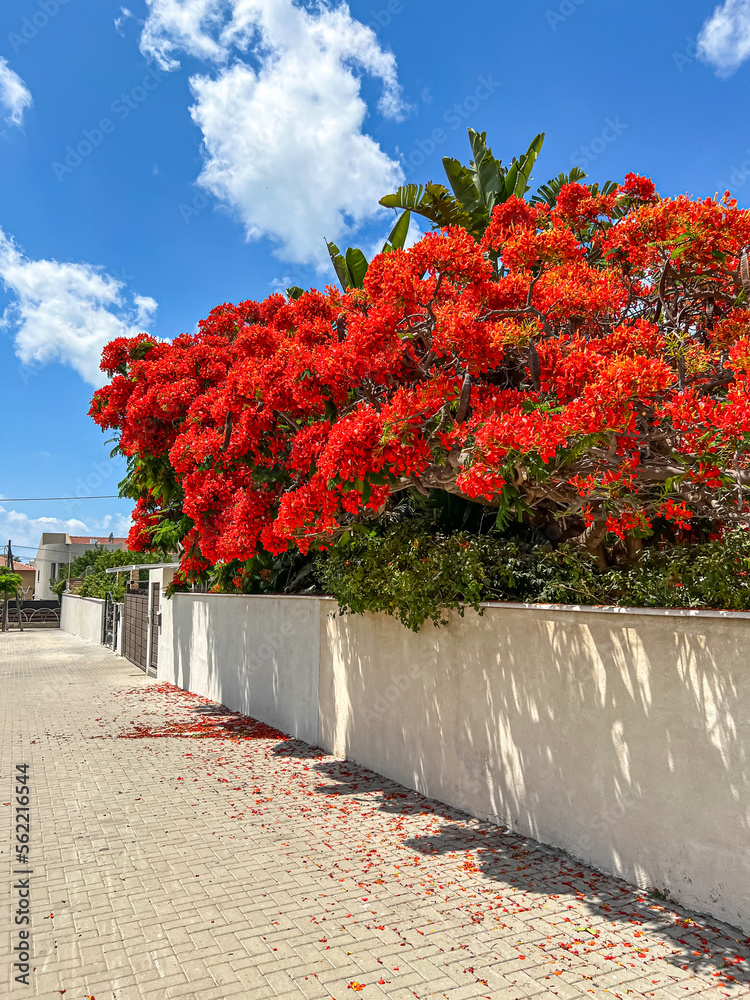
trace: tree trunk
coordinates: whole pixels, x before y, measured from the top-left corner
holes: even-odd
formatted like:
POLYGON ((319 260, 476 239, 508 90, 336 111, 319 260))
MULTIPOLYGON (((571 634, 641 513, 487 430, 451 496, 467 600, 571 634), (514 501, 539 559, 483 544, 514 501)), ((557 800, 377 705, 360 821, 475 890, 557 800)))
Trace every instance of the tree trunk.
POLYGON ((625 546, 628 569, 633 567, 638 563, 643 546, 642 539, 627 533, 625 540, 625 546))
POLYGON ((599 520, 590 525, 577 540, 596 558, 598 568, 602 571, 606 571, 609 567, 606 552, 604 548, 603 542, 606 532, 606 520, 599 520))

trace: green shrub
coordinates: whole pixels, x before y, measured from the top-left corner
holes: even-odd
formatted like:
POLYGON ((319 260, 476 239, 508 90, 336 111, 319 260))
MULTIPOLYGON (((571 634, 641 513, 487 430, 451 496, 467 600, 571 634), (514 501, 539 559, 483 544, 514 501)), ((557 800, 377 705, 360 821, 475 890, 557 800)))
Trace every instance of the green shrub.
POLYGON ((343 535, 329 551, 317 558, 317 573, 324 591, 336 598, 343 612, 384 612, 394 616, 415 632, 429 619, 437 626, 447 622, 446 611, 454 609, 463 614, 464 605, 479 609, 481 602, 493 601, 552 604, 750 610, 750 536, 744 528, 730 532, 723 539, 697 544, 644 549, 635 567, 600 571, 589 553, 571 544, 554 545, 466 532, 443 533, 418 518, 385 528, 352 530, 343 535))
MULTIPOLYGON (((107 574, 105 569, 120 566, 160 562, 165 560, 163 554, 126 551, 108 551, 98 546, 84 553, 72 561, 70 576, 71 580, 82 579, 81 585, 74 591, 80 596, 104 599, 108 592, 116 602, 123 599, 125 587, 129 574, 107 574)), ((52 587, 53 592, 60 598, 66 587, 68 576, 68 565, 62 565, 60 574, 52 587)))

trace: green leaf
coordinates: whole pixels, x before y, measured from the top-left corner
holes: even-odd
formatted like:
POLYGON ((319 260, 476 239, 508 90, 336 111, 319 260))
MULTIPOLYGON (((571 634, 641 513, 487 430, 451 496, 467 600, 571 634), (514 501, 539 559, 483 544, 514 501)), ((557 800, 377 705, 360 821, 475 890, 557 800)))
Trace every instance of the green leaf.
POLYGON ((379 203, 384 207, 402 210, 408 210, 429 220, 437 228, 448 226, 461 226, 471 229, 472 221, 471 216, 465 212, 455 197, 444 185, 432 183, 426 185, 408 184, 401 187, 395 193, 382 197, 379 203))
MULTIPOLYGON (((523 197, 527 191, 532 170, 542 149, 545 137, 542 132, 534 138, 525 154, 513 160, 510 167, 506 169, 500 160, 496 159, 486 142, 486 132, 467 129, 473 157, 468 166, 451 157, 443 157, 443 166, 452 191, 442 184, 430 183, 425 185, 407 184, 380 199, 380 205, 405 212, 413 212, 429 220, 435 228, 462 227, 479 239, 487 228, 494 207, 513 196, 523 197)), ((389 243, 385 244, 383 253, 396 246, 394 230, 389 243)))
POLYGON ((568 174, 562 172, 555 178, 550 179, 545 185, 541 185, 534 196, 531 199, 532 204, 537 204, 543 202, 547 204, 553 209, 556 204, 561 188, 570 183, 578 183, 587 177, 584 171, 578 167, 574 167, 568 174))
POLYGON ((500 502, 497 513, 495 526, 497 531, 502 532, 506 530, 512 519, 512 514, 516 512, 519 498, 519 493, 517 489, 511 486, 506 486, 503 490, 500 498, 500 502))
POLYGON ((534 166, 542 150, 546 134, 540 133, 532 141, 526 153, 521 157, 520 161, 514 160, 509 169, 505 184, 505 200, 512 196, 523 197, 529 188, 528 183, 534 166))
POLYGON ((290 286, 286 291, 288 298, 292 301, 296 301, 304 294, 304 290, 298 286, 290 286))
POLYGON ((470 129, 469 136, 474 156, 473 166, 475 177, 475 186, 479 194, 482 206, 489 215, 497 203, 504 200, 503 193, 506 187, 506 171, 500 160, 496 160, 491 150, 486 145, 486 133, 477 133, 470 129))
POLYGON ((364 254, 360 249, 354 248, 348 248, 345 256, 346 265, 350 278, 352 287, 359 288, 363 288, 363 283, 369 267, 369 264, 364 254))
POLYGON ((407 209, 414 210, 421 204, 424 194, 424 186, 415 184, 409 184, 399 187, 395 193, 383 196, 378 203, 385 207, 396 209, 407 209))
POLYGON ((335 243, 326 241, 329 254, 336 273, 343 290, 346 291, 352 286, 352 279, 345 258, 335 243))
POLYGON ((473 158, 473 165, 478 164, 488 151, 486 143, 486 131, 481 133, 471 128, 467 130, 473 158))
POLYGON ((411 219, 411 212, 405 209, 399 217, 388 238, 383 247, 382 253, 386 253, 396 249, 403 249, 406 240, 409 232, 411 219))
POLYGON ((484 207, 481 194, 477 187, 475 172, 462 164, 455 158, 443 157, 443 167, 456 197, 466 211, 471 214, 484 207))

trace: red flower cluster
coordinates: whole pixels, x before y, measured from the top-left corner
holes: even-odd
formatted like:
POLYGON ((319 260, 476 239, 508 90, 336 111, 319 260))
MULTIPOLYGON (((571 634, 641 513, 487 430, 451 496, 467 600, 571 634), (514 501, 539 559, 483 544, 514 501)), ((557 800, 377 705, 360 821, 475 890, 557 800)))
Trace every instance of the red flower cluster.
POLYGON ((161 344, 146 336, 115 341, 105 349, 102 368, 114 377, 94 398, 91 413, 100 426, 114 429, 131 464, 130 490, 138 502, 130 545, 138 549, 155 545, 166 523, 183 524, 183 571, 190 577, 210 564, 323 544, 342 523, 378 513, 396 489, 444 489, 499 507, 510 496, 541 521, 573 517, 621 537, 647 535, 656 516, 684 529, 695 516, 718 522, 744 516, 750 434, 750 318, 740 259, 750 240, 750 215, 730 200, 658 199, 649 180, 629 175, 621 189, 605 196, 577 183, 564 186, 554 209, 513 198, 497 208, 480 243, 462 228, 430 233, 408 251, 392 251, 373 260, 363 289, 312 291, 291 302, 281 295, 216 308, 195 334, 161 344))

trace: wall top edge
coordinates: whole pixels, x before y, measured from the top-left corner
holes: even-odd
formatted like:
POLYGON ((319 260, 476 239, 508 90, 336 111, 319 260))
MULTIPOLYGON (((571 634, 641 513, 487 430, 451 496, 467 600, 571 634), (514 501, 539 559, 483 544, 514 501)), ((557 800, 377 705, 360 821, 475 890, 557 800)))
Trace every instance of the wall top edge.
MULTIPOLYGON (((600 606, 520 603, 508 602, 481 602, 480 607, 484 609, 509 610, 546 611, 591 614, 610 614, 667 617, 742 620, 750 620, 750 612, 719 610, 646 608, 637 608, 614 606, 600 606)), ((185 598, 202 598, 206 597, 227 599, 278 600, 311 601, 336 603, 334 598, 325 596, 305 595, 270 595, 177 593, 174 597, 185 598)))
POLYGON ((282 594, 278 595, 268 594, 233 594, 178 592, 174 594, 172 599, 177 598, 206 598, 206 597, 227 599, 264 600, 295 600, 314 601, 318 602, 325 601, 330 601, 335 603, 335 599, 329 597, 312 595, 304 595, 282 594))
POLYGON ((80 596, 80 595, 64 592, 62 595, 63 599, 71 599, 104 605, 106 600, 80 596))
POLYGON ((488 608, 518 610, 555 611, 592 614, 618 614, 647 616, 695 618, 710 618, 750 620, 750 612, 718 610, 647 608, 637 608, 614 606, 561 605, 553 604, 530 604, 506 602, 482 602, 479 607, 488 608))

